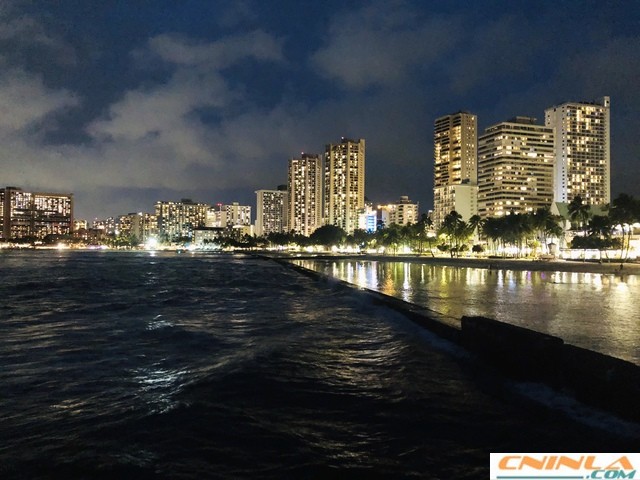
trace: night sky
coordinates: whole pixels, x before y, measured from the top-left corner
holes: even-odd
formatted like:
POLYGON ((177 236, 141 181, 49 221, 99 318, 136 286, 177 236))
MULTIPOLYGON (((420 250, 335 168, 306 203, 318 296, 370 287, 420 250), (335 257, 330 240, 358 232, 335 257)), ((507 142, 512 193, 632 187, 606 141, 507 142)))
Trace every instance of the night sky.
POLYGON ((287 159, 302 152, 323 153, 325 144, 346 137, 367 139, 367 197, 376 203, 394 201, 402 194, 420 202, 422 213, 432 206, 433 122, 436 117, 464 109, 478 115, 479 130, 518 115, 534 116, 543 124, 545 108, 568 101, 592 100, 609 94, 612 104, 612 196, 624 192, 640 197, 640 1, 620 1, 329 1, 94 0, 0 1, 0 186, 10 185, 32 190, 75 193, 75 217, 90 219, 139 211, 152 212, 154 201, 187 198, 206 203, 233 202, 255 205, 255 190, 286 183, 287 159))

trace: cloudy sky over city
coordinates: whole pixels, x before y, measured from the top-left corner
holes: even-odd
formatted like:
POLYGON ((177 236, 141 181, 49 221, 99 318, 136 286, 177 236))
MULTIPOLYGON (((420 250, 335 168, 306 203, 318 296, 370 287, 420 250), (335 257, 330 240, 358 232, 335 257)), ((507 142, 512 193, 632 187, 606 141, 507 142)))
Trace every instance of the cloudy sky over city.
POLYGON ((479 130, 521 114, 544 120, 544 108, 567 101, 593 100, 609 94, 612 104, 612 192, 640 196, 640 3, 635 1, 348 1, 214 1, 210 0, 146 1, 63 0, 54 2, 8 0, 0 3, 0 184, 42 191, 74 192, 77 218, 103 217, 137 211, 153 211, 154 201, 187 198, 206 203, 230 202, 255 203, 254 191, 286 183, 287 160, 301 152, 322 153, 326 143, 339 141, 342 136, 367 139, 367 196, 374 202, 392 201, 405 194, 420 202, 422 212, 432 207, 432 151, 433 119, 462 109, 478 115, 479 130))

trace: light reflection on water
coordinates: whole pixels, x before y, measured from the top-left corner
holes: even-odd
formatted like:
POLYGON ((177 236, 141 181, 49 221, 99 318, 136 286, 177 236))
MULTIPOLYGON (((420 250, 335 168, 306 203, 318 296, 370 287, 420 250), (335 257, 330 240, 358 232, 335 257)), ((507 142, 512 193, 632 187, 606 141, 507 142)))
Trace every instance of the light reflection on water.
POLYGON ((498 270, 402 262, 385 262, 356 260, 322 261, 300 260, 297 263, 307 268, 322 271, 342 280, 425 306, 445 316, 460 318, 464 315, 481 315, 560 337, 569 343, 601 352, 640 364, 640 282, 637 276, 590 273, 498 270))

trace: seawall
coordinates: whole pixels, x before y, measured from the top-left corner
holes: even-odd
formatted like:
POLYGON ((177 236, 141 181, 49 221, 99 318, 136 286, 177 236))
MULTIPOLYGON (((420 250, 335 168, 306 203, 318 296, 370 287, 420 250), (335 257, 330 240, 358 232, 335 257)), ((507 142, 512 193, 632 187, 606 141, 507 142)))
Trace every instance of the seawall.
POLYGON ((447 318, 422 306, 406 302, 400 299, 372 290, 353 285, 325 274, 292 263, 285 258, 266 257, 309 277, 331 283, 334 287, 356 289, 369 296, 375 302, 399 312, 417 324, 442 337, 463 347, 506 376, 521 381, 539 382, 573 396, 585 404, 605 410, 632 421, 640 422, 640 409, 636 400, 640 397, 640 366, 620 359, 568 344, 560 338, 484 317, 464 316, 459 320, 447 318))

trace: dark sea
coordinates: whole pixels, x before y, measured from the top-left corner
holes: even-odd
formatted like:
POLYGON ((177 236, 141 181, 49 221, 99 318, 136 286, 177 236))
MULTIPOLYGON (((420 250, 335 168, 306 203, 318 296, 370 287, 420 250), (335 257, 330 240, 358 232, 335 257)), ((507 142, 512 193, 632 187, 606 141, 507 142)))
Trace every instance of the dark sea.
POLYGON ((375 304, 364 292, 310 279, 269 260, 230 254, 205 254, 26 251, 0 251, 0 479, 209 479, 271 478, 276 479, 372 478, 488 479, 490 452, 634 452, 640 444, 640 427, 587 407, 540 385, 512 383, 457 347, 417 327, 400 314, 375 304))

